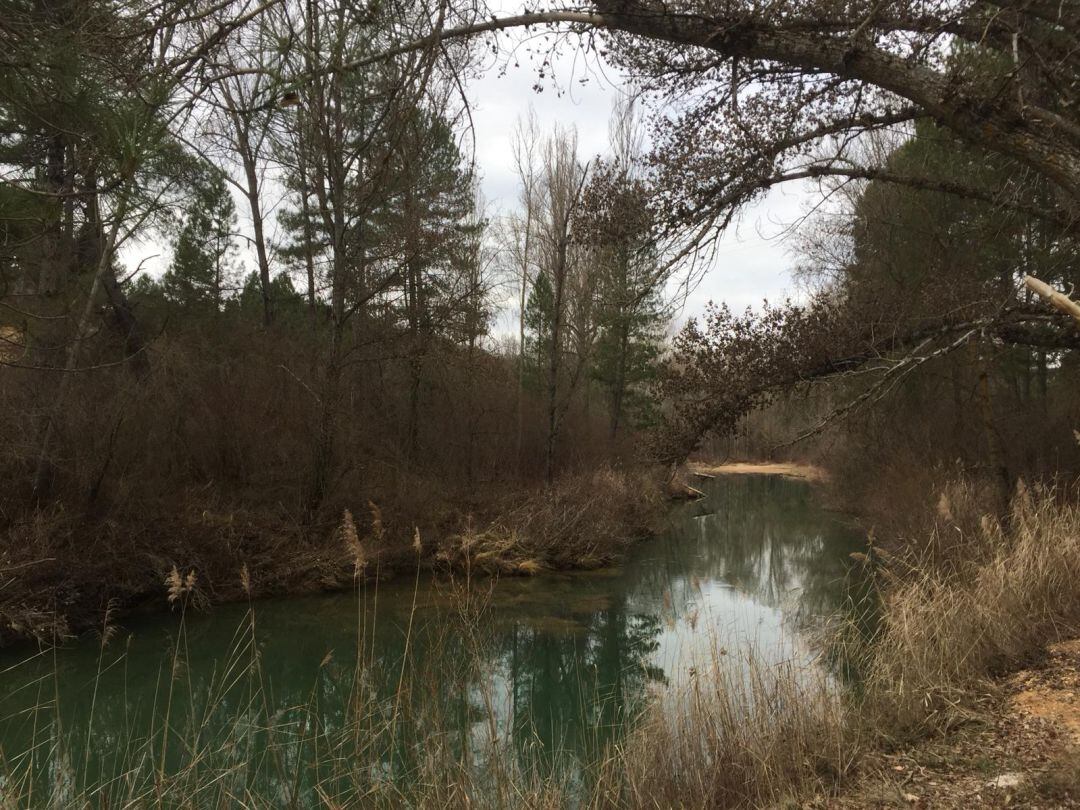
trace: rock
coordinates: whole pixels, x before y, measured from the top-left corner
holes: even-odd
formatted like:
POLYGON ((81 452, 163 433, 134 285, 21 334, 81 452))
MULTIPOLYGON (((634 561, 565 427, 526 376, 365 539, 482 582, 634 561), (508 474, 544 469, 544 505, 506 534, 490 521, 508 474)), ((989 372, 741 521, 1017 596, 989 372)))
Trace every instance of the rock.
POLYGON ((1012 772, 1003 774, 987 782, 987 786, 999 789, 1008 789, 1018 787, 1024 780, 1023 774, 1012 772))

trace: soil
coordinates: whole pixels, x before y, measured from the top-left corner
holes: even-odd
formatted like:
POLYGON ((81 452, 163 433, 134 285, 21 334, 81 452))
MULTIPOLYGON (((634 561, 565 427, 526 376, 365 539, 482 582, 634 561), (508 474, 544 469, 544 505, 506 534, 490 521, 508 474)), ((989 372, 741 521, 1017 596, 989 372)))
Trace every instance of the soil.
POLYGON ((1080 639, 1051 645, 1039 664, 999 680, 989 716, 974 721, 948 735, 901 752, 880 756, 863 768, 863 777, 839 798, 819 799, 804 806, 814 808, 873 808, 896 807, 974 810, 980 808, 1080 808, 1080 639))

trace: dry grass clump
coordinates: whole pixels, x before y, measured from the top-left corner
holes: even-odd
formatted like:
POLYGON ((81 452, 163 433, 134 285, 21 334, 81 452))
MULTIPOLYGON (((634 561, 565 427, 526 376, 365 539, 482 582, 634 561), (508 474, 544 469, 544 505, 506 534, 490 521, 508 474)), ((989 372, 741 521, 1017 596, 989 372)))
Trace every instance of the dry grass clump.
POLYGON ((692 808, 773 806, 796 797, 832 792, 841 778, 851 770, 862 750, 860 726, 850 720, 848 707, 824 674, 791 662, 768 668, 749 653, 740 670, 715 659, 711 670, 696 677, 685 692, 677 696, 674 710, 653 706, 640 725, 603 765, 591 803, 596 808, 680 807, 692 808))
POLYGON ((1021 484, 1003 521, 975 512, 978 502, 967 484, 948 486, 938 503, 939 528, 920 551, 898 559, 890 557, 881 572, 887 581, 879 625, 863 660, 867 710, 880 714, 876 724, 896 735, 940 730, 972 709, 988 691, 987 679, 1038 654, 1049 641, 1080 629, 1080 507, 1047 489, 1030 490, 1021 484))
POLYGON ((591 472, 566 475, 517 504, 507 503, 504 514, 481 530, 467 526, 464 531, 450 536, 438 552, 438 559, 455 567, 488 572, 534 574, 544 569, 593 568, 612 563, 634 541, 652 533, 663 507, 662 491, 657 476, 651 471, 602 469, 591 472))

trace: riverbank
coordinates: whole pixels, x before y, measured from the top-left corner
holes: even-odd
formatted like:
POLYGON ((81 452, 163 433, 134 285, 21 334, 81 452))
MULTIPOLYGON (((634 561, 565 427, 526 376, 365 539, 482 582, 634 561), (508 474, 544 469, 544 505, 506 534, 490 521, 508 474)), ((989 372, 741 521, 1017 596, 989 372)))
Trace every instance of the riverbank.
POLYGON ((1080 633, 1080 505, 1067 492, 1019 487, 1007 515, 998 520, 982 511, 972 485, 961 480, 941 489, 930 532, 888 552, 872 543, 854 557, 876 584, 877 604, 867 622, 845 618, 825 634, 823 661, 860 687, 849 691, 790 667, 753 667, 750 679, 733 682, 721 656, 697 680, 675 716, 654 713, 606 764, 603 794, 636 797, 629 807, 654 803, 679 807, 868 806, 985 806, 992 801, 1030 807, 1068 807, 1079 799, 1073 743, 1063 736, 1076 721, 1077 661, 1074 638, 1080 633), (1011 783, 1018 769, 1030 799, 1022 803, 1006 788, 991 797, 987 781, 1006 776, 994 789, 1011 783), (912 780, 909 766, 924 776, 924 797, 913 789, 895 791, 912 780))
MULTIPOLYGON (((422 662, 415 674, 391 658, 388 694, 318 741, 331 753, 321 785, 385 799, 372 806, 509 806, 552 808, 578 804, 591 808, 682 807, 1071 807, 1076 799, 1072 729, 1080 684, 1080 645, 1066 641, 1080 630, 1080 506, 1048 490, 1019 490, 1005 521, 980 515, 963 482, 943 488, 936 512, 936 532, 913 540, 907 556, 870 545, 853 555, 863 575, 876 582, 880 603, 872 623, 850 614, 829 629, 816 661, 770 658, 758 650, 717 642, 690 671, 654 671, 666 695, 608 718, 617 735, 590 748, 587 782, 523 770, 500 734, 494 734, 483 774, 469 768, 442 742, 456 735, 453 712, 411 703, 420 694, 442 694, 444 668, 427 659, 412 629, 429 623, 416 615, 418 598, 404 582, 395 618, 389 591, 378 594, 379 624, 403 660, 422 662), (368 785, 365 767, 383 755, 366 742, 371 727, 393 744, 401 718, 426 762, 405 795, 396 783, 368 785), (492 780, 502 801, 486 801, 492 780), (837 688, 851 680, 859 689, 837 688)), ((617 475, 611 480, 570 479, 548 494, 550 512, 520 503, 500 527, 447 536, 442 544, 400 542, 377 511, 357 512, 330 534, 346 574, 367 573, 386 548, 426 561, 455 548, 465 557, 443 563, 457 570, 527 572, 523 563, 568 547, 563 541, 546 551, 527 544, 529 535, 556 518, 584 530, 583 515, 616 538, 604 510, 623 512, 636 491, 632 480, 617 475), (498 553, 511 525, 521 534, 517 556, 498 553), (585 491, 609 495, 598 509, 583 509, 585 491)), ((650 560, 641 569, 653 591, 653 622, 634 587, 633 611, 583 595, 571 582, 555 599, 572 606, 555 618, 566 644, 542 644, 534 660, 543 672, 563 672, 588 649, 617 671, 652 672, 610 645, 620 614, 634 650, 655 650, 650 640, 681 621, 698 642, 712 638, 695 593, 732 593, 650 560), (595 623, 585 632, 580 611, 595 611, 595 623), (553 651, 562 650, 566 664, 551 667, 553 651), (680 596, 673 583, 690 583, 680 596), (662 568, 671 578, 650 576, 662 568)), ((798 497, 773 504, 778 522, 771 526, 731 511, 709 518, 725 531, 715 563, 737 591, 755 582, 766 599, 800 590, 814 602, 813 590, 843 575, 819 566, 821 526, 784 523, 810 493, 797 486, 798 497), (739 546, 756 528, 771 565, 739 546), (810 565, 799 589, 781 578, 800 559, 810 565), (791 558, 779 552, 782 536, 794 542, 791 558), (762 583, 752 573, 767 570, 770 576, 762 583)), ((472 578, 458 578, 458 588, 434 596, 462 620, 464 646, 448 657, 471 674, 450 692, 463 695, 491 669, 491 660, 527 662, 538 634, 553 632, 549 615, 508 634, 503 651, 488 659, 481 654, 490 623, 475 606, 489 589, 471 590, 472 578)), ((211 791, 235 777, 233 752, 220 759, 214 734, 196 724, 191 766, 176 773, 125 761, 142 796, 163 786, 170 797, 211 791)), ((340 630, 339 639, 305 649, 310 669, 360 689, 370 672, 338 657, 353 641, 353 615, 374 593, 362 586, 336 619, 309 604, 307 618, 340 630)), ((280 647, 298 643, 279 637, 279 653, 255 641, 258 607, 249 610, 252 657, 234 663, 257 682, 289 657, 280 647)), ((203 655, 219 656, 231 647, 233 628, 215 620, 191 630, 203 655)), ((197 599, 180 568, 174 581, 178 604, 191 609, 197 599)), ((687 536, 700 543, 705 534, 696 506, 686 506, 687 536)), ((296 729, 280 717, 273 732, 289 758, 296 729)), ((585 694, 570 678, 551 692, 577 706, 585 694)), ((763 478, 736 482, 773 494, 783 482, 763 478)), ((520 593, 490 607, 499 614, 523 603, 520 593)), ((186 631, 175 640, 177 661, 187 657, 186 631)), ((480 690, 488 710, 506 697, 480 690)), ((88 666, 99 667, 97 649, 90 649, 88 666)), ((304 710, 315 719, 323 709, 311 705, 304 710)), ((700 547, 689 558, 710 558, 700 547)))
POLYGON ((414 480, 415 496, 358 499, 320 522, 307 523, 284 509, 252 510, 218 500, 212 491, 202 490, 164 504, 142 504, 138 509, 114 509, 106 519, 59 509, 41 510, 6 529, 0 559, 0 646, 31 640, 53 644, 129 614, 167 609, 167 579, 174 573, 192 582, 190 602, 195 606, 353 588, 359 578, 387 578, 420 568, 469 571, 476 574, 533 575, 546 570, 592 569, 613 563, 632 542, 653 533, 664 510, 661 476, 652 469, 601 470, 564 476, 550 485, 490 491, 464 501, 436 494, 439 488, 414 480))
POLYGON ((816 797, 807 806, 849 809, 900 806, 954 810, 973 808, 1080 808, 1080 639, 1050 644, 1031 665, 1014 674, 997 678, 988 684, 992 694, 984 711, 949 733, 898 751, 868 757, 859 779, 837 798, 816 797))

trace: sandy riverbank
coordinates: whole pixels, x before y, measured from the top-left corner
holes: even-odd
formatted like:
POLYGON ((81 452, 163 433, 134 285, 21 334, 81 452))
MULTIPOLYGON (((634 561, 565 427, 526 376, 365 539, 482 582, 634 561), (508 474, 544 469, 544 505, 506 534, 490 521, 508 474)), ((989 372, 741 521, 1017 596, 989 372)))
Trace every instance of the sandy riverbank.
POLYGON ((692 474, 710 476, 736 474, 769 474, 780 475, 814 481, 823 481, 827 476, 825 470, 814 465, 797 462, 733 462, 717 463, 705 461, 690 462, 687 467, 692 474))

